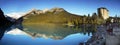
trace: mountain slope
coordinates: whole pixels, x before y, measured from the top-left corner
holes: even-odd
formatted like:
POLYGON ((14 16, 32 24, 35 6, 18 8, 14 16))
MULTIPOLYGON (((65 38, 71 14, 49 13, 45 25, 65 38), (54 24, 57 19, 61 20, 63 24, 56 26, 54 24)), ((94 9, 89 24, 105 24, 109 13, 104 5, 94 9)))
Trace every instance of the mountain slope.
POLYGON ((35 9, 31 11, 24 16, 24 19, 23 24, 33 24, 40 23, 38 24, 43 23, 41 24, 46 23, 60 24, 67 24, 69 21, 71 23, 76 21, 77 19, 77 21, 83 16, 77 16, 79 15, 72 14, 66 11, 62 8, 53 8, 49 10, 37 10, 35 9))

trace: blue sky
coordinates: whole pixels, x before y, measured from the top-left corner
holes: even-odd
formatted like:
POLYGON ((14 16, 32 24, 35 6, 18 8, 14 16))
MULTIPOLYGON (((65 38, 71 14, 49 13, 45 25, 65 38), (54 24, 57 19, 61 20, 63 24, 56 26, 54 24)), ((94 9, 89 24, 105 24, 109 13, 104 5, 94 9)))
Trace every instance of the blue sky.
POLYGON ((120 0, 0 0, 0 8, 3 10, 5 14, 15 12, 26 12, 32 9, 33 8, 39 9, 42 10, 46 8, 50 9, 54 7, 58 7, 63 8, 69 12, 73 13, 74 14, 84 15, 84 14, 88 15, 86 14, 91 14, 95 12, 97 12, 97 8, 101 7, 105 7, 109 10, 109 14, 110 16, 114 16, 117 15, 115 14, 120 15, 120 8, 119 4, 120 0))

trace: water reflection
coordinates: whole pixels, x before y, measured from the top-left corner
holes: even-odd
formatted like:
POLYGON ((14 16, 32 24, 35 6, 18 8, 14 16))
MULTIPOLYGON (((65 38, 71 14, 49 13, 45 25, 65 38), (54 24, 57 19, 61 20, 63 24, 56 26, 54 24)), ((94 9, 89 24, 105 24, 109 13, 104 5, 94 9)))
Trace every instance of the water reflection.
POLYGON ((14 25, 10 28, 7 30, 10 30, 6 33, 5 34, 3 38, 0 42, 1 45, 77 45, 81 42, 86 42, 90 37, 91 35, 92 37, 92 32, 95 32, 94 28, 95 30, 95 27, 93 26, 88 26, 87 28, 83 26, 76 27, 72 27, 60 25, 50 25, 52 24, 48 25, 49 24, 45 25, 23 25, 24 27, 24 29, 22 30, 19 28, 14 25))
POLYGON ((80 33, 84 35, 88 34, 88 36, 89 36, 91 32, 94 32, 93 28, 92 30, 90 28, 86 28, 80 27, 79 28, 73 27, 66 27, 62 25, 24 25, 25 30, 24 28, 24 30, 25 32, 30 34, 31 36, 35 38, 36 37, 50 38, 55 39, 55 40, 62 39, 67 36, 71 34, 80 33))

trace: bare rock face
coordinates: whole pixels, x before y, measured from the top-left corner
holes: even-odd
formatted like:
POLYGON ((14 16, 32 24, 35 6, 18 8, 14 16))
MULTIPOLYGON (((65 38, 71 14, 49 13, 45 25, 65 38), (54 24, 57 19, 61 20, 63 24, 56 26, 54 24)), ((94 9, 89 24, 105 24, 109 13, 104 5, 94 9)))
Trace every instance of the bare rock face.
POLYGON ((46 14, 47 12, 56 13, 63 12, 61 11, 65 12, 66 11, 62 8, 54 7, 56 8, 48 9, 40 10, 34 9, 34 8, 27 13, 26 12, 26 16, 28 14, 29 15, 30 14, 34 14, 32 15, 37 14, 46 14))

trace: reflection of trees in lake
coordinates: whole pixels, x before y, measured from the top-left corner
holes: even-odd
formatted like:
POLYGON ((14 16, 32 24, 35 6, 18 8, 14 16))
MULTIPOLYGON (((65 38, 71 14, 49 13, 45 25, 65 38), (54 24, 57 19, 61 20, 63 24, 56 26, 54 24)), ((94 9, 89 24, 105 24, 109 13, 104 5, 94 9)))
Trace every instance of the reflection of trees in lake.
MULTIPOLYGON (((88 34, 86 35, 90 36, 90 34, 95 32, 96 30, 96 25, 83 25, 70 27, 70 26, 56 25, 24 25, 24 30, 23 31, 27 33, 34 38, 38 37, 47 38, 58 39, 62 39, 69 35, 73 34, 80 33, 84 35, 88 34)), ((15 26, 17 25, 13 25, 12 28, 7 29, 10 30, 16 28, 21 28, 21 25, 17 26, 19 25, 15 26)))
POLYGON ((83 33, 84 35, 88 34, 89 36, 91 32, 92 33, 96 32, 97 25, 93 25, 87 24, 88 25, 84 24, 79 26, 69 27, 70 28, 74 29, 72 30, 77 30, 81 32, 79 33, 83 33))
POLYGON ((89 34, 95 32, 96 28, 95 30, 96 26, 92 25, 87 26, 85 25, 78 26, 70 27, 58 25, 24 25, 24 29, 26 29, 24 31, 28 33, 34 37, 43 37, 44 34, 44 37, 48 38, 49 36, 49 38, 58 39, 62 39, 67 36, 71 34, 80 33, 84 34, 85 36, 86 34, 91 35, 89 34))

